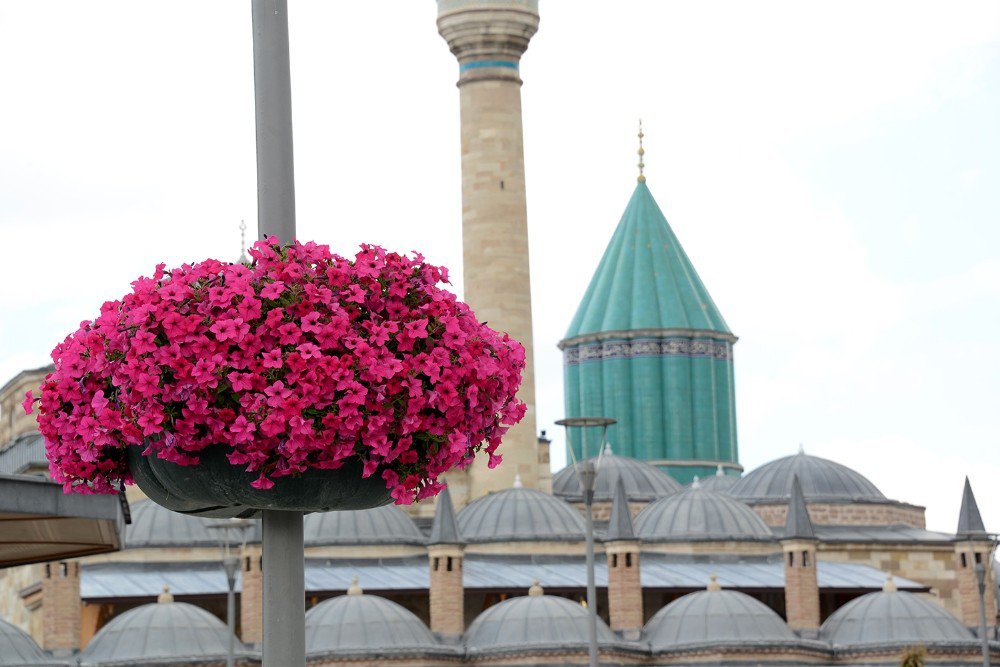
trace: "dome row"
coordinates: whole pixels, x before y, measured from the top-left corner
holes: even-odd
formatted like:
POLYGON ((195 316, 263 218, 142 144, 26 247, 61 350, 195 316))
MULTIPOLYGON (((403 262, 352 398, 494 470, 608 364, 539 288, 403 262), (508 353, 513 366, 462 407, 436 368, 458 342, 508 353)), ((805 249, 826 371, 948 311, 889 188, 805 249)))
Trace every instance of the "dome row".
MULTIPOLYGON (((772 609, 744 593, 720 589, 713 581, 708 590, 688 594, 666 605, 647 622, 640 644, 619 639, 601 620, 598 624, 598 644, 658 652, 701 645, 795 645, 803 643, 772 609)), ((191 662, 225 656, 230 638, 226 626, 211 613, 189 604, 176 602, 163 595, 160 602, 141 606, 116 617, 97 633, 80 656, 81 666, 140 664, 159 661, 191 662)), ((463 648, 441 643, 413 613, 385 598, 363 594, 355 584, 347 595, 331 598, 310 609, 306 616, 306 646, 309 656, 378 654, 413 654, 458 655, 463 648)), ((924 598, 889 587, 885 591, 862 596, 841 607, 822 626, 818 639, 832 646, 862 647, 866 645, 975 641, 972 633, 940 606, 924 598)), ((472 654, 506 650, 530 650, 585 646, 588 638, 588 613, 582 606, 562 597, 546 595, 536 584, 527 596, 512 598, 492 606, 475 619, 464 636, 464 649, 472 654)), ((0 620, 0 665, 54 665, 25 632, 0 620)), ((250 652, 238 641, 238 655, 249 656, 250 652)))
MULTIPOLYGON (((660 469, 636 459, 609 454, 602 456, 595 483, 595 501, 610 502, 617 482, 622 480, 629 501, 650 503, 635 521, 639 539, 650 541, 671 541, 717 539, 771 539, 771 531, 744 502, 784 500, 790 495, 792 477, 797 474, 807 501, 839 500, 886 501, 885 496, 865 477, 835 462, 801 453, 768 463, 738 479, 726 476, 709 478, 687 491, 660 469)), ((553 480, 554 496, 525 488, 508 489, 477 499, 457 514, 462 539, 468 543, 535 540, 552 541, 582 541, 585 527, 580 512, 569 504, 583 500, 575 468, 568 467, 556 474, 553 480)), ((313 514, 305 517, 305 543, 307 547, 346 545, 423 545, 427 541, 406 512, 392 505, 370 510, 313 514)), ((218 538, 210 529, 208 520, 167 511, 150 501, 135 504, 132 524, 125 529, 127 547, 216 546, 218 538)), ((251 535, 251 541, 259 540, 259 535, 251 535)))

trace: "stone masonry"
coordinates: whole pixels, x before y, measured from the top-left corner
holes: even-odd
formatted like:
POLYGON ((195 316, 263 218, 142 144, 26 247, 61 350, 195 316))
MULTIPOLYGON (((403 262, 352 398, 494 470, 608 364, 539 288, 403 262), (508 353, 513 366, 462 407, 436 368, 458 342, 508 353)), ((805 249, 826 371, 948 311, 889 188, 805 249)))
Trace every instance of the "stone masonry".
POLYGON ((811 540, 789 540, 782 543, 784 553, 785 595, 786 616, 788 624, 794 631, 817 632, 820 626, 820 615, 819 592, 816 565, 816 542, 811 540))
POLYGON ((505 436, 503 447, 504 465, 489 471, 485 457, 478 457, 470 468, 468 498, 454 497, 458 507, 486 493, 511 487, 517 474, 526 488, 539 487, 539 457, 537 451, 525 179, 519 69, 519 61, 538 25, 537 0, 438 0, 438 30, 459 62, 463 220, 464 297, 481 319, 525 345, 526 363, 519 398, 527 404, 526 417, 505 436))
POLYGON ((971 628, 978 629, 980 621, 978 583, 975 570, 976 563, 985 563, 986 585, 985 592, 986 624, 988 629, 996 627, 996 618, 995 585, 992 564, 991 543, 986 540, 970 540, 957 543, 955 547, 955 559, 957 591, 957 614, 964 624, 971 628))
POLYGON ((628 540, 619 540, 605 544, 608 572, 608 598, 610 627, 627 639, 638 639, 643 626, 644 617, 642 591, 640 580, 640 549, 638 541, 628 540))
POLYGON ((42 582, 42 631, 41 644, 43 648, 61 655, 74 651, 80 647, 81 625, 80 563, 76 561, 61 561, 45 564, 42 582))
POLYGON ((239 608, 241 628, 241 640, 246 643, 259 645, 262 640, 262 613, 263 609, 262 588, 263 584, 261 554, 259 547, 255 545, 246 547, 242 557, 241 588, 239 608))
POLYGON ((441 637, 450 639, 459 638, 465 632, 464 615, 463 548, 459 545, 431 545, 428 550, 430 573, 430 629, 441 637))

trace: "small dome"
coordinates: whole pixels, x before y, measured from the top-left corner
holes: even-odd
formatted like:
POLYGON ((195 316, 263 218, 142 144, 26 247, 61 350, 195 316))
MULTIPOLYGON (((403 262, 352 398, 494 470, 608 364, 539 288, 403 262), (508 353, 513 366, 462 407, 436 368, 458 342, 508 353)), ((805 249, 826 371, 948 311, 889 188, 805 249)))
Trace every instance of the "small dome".
POLYGON ((363 510, 314 513, 307 515, 304 520, 304 536, 305 546, 400 544, 423 545, 426 539, 405 511, 394 505, 387 505, 378 508, 363 510))
MULTIPOLYGON (((634 502, 649 502, 682 491, 681 485, 668 475, 656 467, 637 459, 611 454, 606 454, 600 458, 600 465, 595 482, 595 502, 611 502, 618 479, 622 478, 628 500, 634 502)), ((583 498, 579 480, 575 468, 571 465, 557 472, 553 478, 553 494, 569 502, 582 502, 583 498)))
POLYGON ((399 651, 440 648, 439 644, 429 629, 412 613, 397 603, 378 596, 363 594, 359 591, 325 600, 308 611, 306 615, 306 652, 311 655, 332 652, 357 652, 395 650, 399 651))
POLYGON ((732 496, 749 500, 787 500, 790 495, 793 475, 798 475, 805 498, 808 502, 836 500, 851 500, 886 501, 887 499, 872 482, 852 469, 832 461, 800 452, 768 463, 748 473, 731 487, 732 496))
MULTIPOLYGON (((479 615, 470 626, 464 638, 469 651, 487 651, 511 647, 524 648, 557 647, 585 648, 589 640, 588 626, 589 620, 588 611, 579 604, 564 598, 541 594, 540 590, 531 595, 512 598, 492 606, 479 615)), ((604 622, 598 617, 598 643, 603 644, 618 642, 616 637, 604 622)))
POLYGON ((720 465, 719 470, 716 474, 698 479, 698 483, 703 489, 717 493, 722 493, 727 495, 731 495, 731 489, 740 479, 739 477, 727 475, 722 473, 720 465))
MULTIPOLYGON (((94 636, 80 656, 81 665, 85 666, 161 664, 166 661, 175 664, 203 661, 208 658, 224 661, 228 651, 229 633, 225 624, 209 612, 190 604, 169 601, 144 605, 128 611, 113 619, 94 636)), ((236 640, 237 652, 244 655, 243 645, 236 640)), ((172 599, 167 595, 160 598, 172 599)))
POLYGON ((64 664, 53 661, 46 657, 42 650, 29 634, 17 627, 0 619, 0 667, 12 667, 45 666, 64 664))
POLYGON ((929 600, 907 592, 890 590, 864 595, 851 601, 839 609, 824 622, 820 631, 820 638, 837 645, 871 644, 876 643, 954 641, 974 640, 973 635, 961 622, 942 607, 929 600))
POLYGON ((205 546, 218 547, 221 536, 208 529, 209 524, 220 521, 181 514, 167 509, 149 500, 144 500, 131 505, 132 523, 125 528, 125 548, 148 548, 182 546, 205 546))
POLYGON ((657 501, 644 508, 635 519, 635 532, 638 539, 649 542, 727 540, 769 541, 774 539, 771 530, 751 508, 735 499, 697 487, 657 501))
POLYGON ((584 541, 585 526, 583 518, 575 508, 564 501, 543 492, 526 488, 511 488, 482 497, 469 504, 458 513, 457 518, 460 534, 467 543, 481 543, 511 541, 584 541))
POLYGON ((757 599, 740 592, 728 590, 705 590, 686 595, 670 603, 655 614, 646 624, 643 635, 655 651, 693 644, 711 644, 723 642, 797 641, 796 636, 778 614, 757 599))

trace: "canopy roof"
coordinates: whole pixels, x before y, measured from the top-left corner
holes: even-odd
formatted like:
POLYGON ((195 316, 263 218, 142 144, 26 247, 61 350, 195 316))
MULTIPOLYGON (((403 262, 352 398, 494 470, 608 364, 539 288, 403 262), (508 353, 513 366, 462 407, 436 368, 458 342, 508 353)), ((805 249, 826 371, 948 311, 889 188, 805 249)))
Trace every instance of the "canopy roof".
POLYGON ((124 522, 119 498, 115 496, 83 495, 65 495, 60 484, 33 477, 0 475, 0 568, 115 551, 121 549, 124 522))
POLYGON ((705 330, 731 334, 730 330, 673 232, 645 183, 641 181, 636 187, 566 334, 566 339, 602 332, 659 329, 705 330))

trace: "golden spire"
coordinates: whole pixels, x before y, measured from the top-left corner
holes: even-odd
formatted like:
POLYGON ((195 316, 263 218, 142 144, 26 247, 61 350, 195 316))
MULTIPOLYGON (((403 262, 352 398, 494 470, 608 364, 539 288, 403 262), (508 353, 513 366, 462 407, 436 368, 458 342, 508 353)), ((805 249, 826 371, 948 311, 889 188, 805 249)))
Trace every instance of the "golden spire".
POLYGON ((642 122, 640 118, 639 123, 639 131, 638 135, 639 143, 638 156, 639 154, 639 160, 638 164, 639 170, 638 183, 644 183, 646 179, 643 172, 644 168, 644 154, 643 141, 644 135, 642 129, 642 122))

